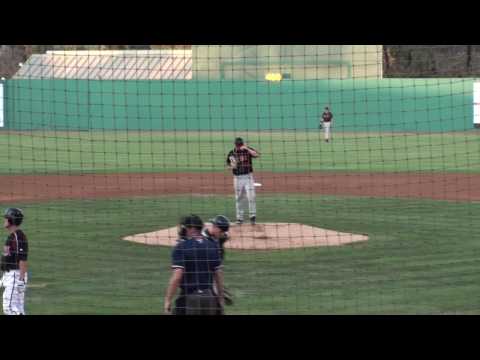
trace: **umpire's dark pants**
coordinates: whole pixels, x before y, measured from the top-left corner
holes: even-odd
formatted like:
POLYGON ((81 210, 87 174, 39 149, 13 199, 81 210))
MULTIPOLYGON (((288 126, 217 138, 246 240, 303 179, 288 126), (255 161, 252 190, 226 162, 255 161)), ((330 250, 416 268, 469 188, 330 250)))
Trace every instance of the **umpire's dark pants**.
POLYGON ((204 291, 199 291, 189 294, 183 295, 178 298, 175 303, 175 308, 174 315, 212 316, 221 314, 220 308, 217 296, 215 296, 212 290, 202 290, 204 291))

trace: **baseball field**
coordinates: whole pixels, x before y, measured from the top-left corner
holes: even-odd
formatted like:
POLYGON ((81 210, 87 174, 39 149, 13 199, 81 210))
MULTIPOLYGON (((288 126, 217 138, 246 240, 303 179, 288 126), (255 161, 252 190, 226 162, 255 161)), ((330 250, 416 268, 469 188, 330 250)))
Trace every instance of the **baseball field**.
POLYGON ((255 163, 256 179, 264 185, 257 193, 258 222, 299 223, 347 233, 368 234, 369 241, 350 245, 270 251, 228 251, 225 272, 226 284, 236 298, 235 306, 226 308, 228 314, 479 314, 480 283, 478 279, 480 191, 480 139, 478 132, 420 133, 336 133, 332 143, 323 143, 321 131, 306 131, 225 132, 51 131, 0 132, 0 206, 20 206, 26 213, 25 229, 30 241, 30 279, 26 308, 29 314, 162 314, 164 293, 170 273, 170 248, 130 243, 121 239, 127 236, 174 226, 181 215, 194 212, 207 219, 220 213, 235 218, 232 177, 223 164, 234 138, 239 135, 263 154, 255 163))

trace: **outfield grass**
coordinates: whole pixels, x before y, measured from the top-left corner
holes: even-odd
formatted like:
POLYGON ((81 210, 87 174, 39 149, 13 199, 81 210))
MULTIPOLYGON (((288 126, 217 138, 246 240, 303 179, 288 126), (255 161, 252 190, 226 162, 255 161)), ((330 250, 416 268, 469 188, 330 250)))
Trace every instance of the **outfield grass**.
POLYGON ((133 172, 178 172, 223 171, 226 155, 231 148, 234 137, 243 135, 251 145, 261 151, 263 155, 256 163, 256 170, 278 172, 323 171, 368 171, 374 172, 429 171, 475 173, 480 172, 480 137, 477 132, 429 134, 419 133, 402 134, 398 133, 336 133, 334 142, 328 145, 322 141, 323 134, 319 131, 291 131, 235 133, 231 132, 166 132, 56 132, 36 131, 19 133, 0 132, 0 174, 133 172))
MULTIPOLYGON (((274 197, 261 197, 258 204, 261 221, 298 222, 346 232, 369 233, 370 242, 342 247, 265 252, 229 252, 226 261, 226 283, 236 296, 237 306, 227 309, 228 314, 403 314, 480 313, 480 284, 478 277, 480 242, 479 203, 459 203, 439 201, 279 195, 274 197)), ((195 212, 207 217, 223 211, 232 217, 233 203, 230 197, 161 197, 148 198, 84 201, 66 201, 22 206, 27 214, 26 230, 31 244, 30 264, 32 288, 28 292, 27 310, 32 314, 158 314, 162 312, 164 291, 169 277, 170 249, 128 243, 120 240, 123 236, 173 226, 180 215, 186 212, 195 212)))

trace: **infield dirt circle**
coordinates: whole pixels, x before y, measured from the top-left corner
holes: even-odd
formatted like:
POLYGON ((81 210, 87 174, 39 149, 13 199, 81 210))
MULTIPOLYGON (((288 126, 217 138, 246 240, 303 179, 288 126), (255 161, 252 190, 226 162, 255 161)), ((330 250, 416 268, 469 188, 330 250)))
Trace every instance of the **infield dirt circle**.
MULTIPOLYGON (((340 246, 368 240, 368 236, 364 235, 351 234, 317 228, 300 224, 274 223, 268 223, 254 225, 246 224, 238 226, 236 225, 232 226, 230 233, 231 238, 226 244, 226 248, 238 250, 274 250, 331 246, 340 246)), ((175 246, 178 238, 176 227, 153 232, 126 237, 124 240, 152 246, 175 246)))

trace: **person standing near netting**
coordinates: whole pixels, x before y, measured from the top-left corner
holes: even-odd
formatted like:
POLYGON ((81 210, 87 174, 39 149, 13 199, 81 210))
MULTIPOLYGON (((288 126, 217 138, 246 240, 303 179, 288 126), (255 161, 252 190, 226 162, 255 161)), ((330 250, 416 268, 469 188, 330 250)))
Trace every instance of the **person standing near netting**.
POLYGON ((331 136, 331 128, 333 120, 333 115, 329 107, 325 107, 324 112, 322 115, 321 127, 320 128, 324 130, 325 136, 325 140, 327 143, 330 142, 331 136))
POLYGON ((193 215, 183 217, 179 225, 179 234, 180 238, 172 253, 172 273, 165 297, 164 310, 166 314, 183 315, 219 315, 219 307, 223 309, 224 305, 223 280, 223 267, 218 243, 202 235, 204 224, 200 217, 193 215), (172 312, 172 301, 179 287, 182 291, 175 302, 175 307, 172 312), (214 292, 214 286, 218 292, 214 292))
POLYGON ((15 208, 8 208, 4 214, 4 227, 9 233, 3 248, 3 253, 1 259, 1 269, 3 273, 0 283, 0 287, 4 287, 3 300, 3 311, 5 315, 25 315, 24 305, 26 286, 28 279, 27 269, 28 247, 28 243, 26 235, 20 228, 24 218, 23 212, 19 209, 15 208))
POLYGON ((227 164, 232 171, 234 176, 234 185, 236 205, 237 224, 240 225, 244 223, 245 202, 248 202, 248 205, 250 217, 250 223, 254 226, 256 223, 256 199, 255 184, 253 174, 253 168, 252 159, 260 156, 259 152, 252 148, 253 147, 246 146, 242 138, 237 138, 235 141, 235 148, 227 155, 227 164))
MULTIPOLYGON (((214 218, 210 220, 210 227, 206 228, 202 231, 202 235, 207 238, 211 239, 218 243, 222 262, 226 261, 225 260, 225 244, 230 238, 229 232, 230 226, 230 220, 226 217, 222 215, 219 215, 214 218)), ((224 298, 225 304, 230 306, 234 304, 233 297, 224 284, 224 298)), ((214 286, 214 288, 215 295, 219 293, 214 286)), ((224 311, 220 306, 218 311, 224 311)))

